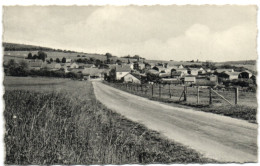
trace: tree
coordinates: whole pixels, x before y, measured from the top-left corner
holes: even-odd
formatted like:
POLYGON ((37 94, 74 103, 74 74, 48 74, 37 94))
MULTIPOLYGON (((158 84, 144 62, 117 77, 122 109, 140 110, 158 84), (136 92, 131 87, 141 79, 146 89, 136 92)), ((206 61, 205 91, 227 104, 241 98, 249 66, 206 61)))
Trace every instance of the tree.
POLYGON ((29 53, 27 59, 32 59, 33 58, 32 53, 29 53))
POLYGON ((66 63, 66 58, 64 56, 62 59, 62 63, 66 63))
POLYGON ((53 62, 53 60, 54 59, 50 58, 50 62, 53 62))
POLYGON ((60 63, 60 59, 58 58, 56 58, 56 63, 60 63))
POLYGON ((32 58, 33 59, 37 59, 38 57, 35 53, 32 58))
POLYGON ((140 57, 139 55, 138 55, 134 55, 133 57, 135 60, 136 58, 139 63, 140 57))
POLYGON ((111 55, 113 54, 107 53, 105 55, 107 59, 107 64, 110 64, 110 58, 113 56, 111 55))
POLYGON ((47 54, 46 53, 42 51, 38 51, 38 59, 42 59, 44 62, 47 57, 47 54))
POLYGON ((22 61, 18 64, 20 65, 22 69, 27 70, 28 70, 28 63, 26 61, 22 61))
POLYGON ((122 62, 119 58, 118 60, 117 58, 116 63, 120 65, 121 63, 122 65, 122 62))
POLYGON ((83 60, 80 58, 75 61, 78 63, 83 63, 83 60))
POLYGON ((92 58, 91 56, 90 60, 90 64, 94 64, 95 58, 92 58))
POLYGON ((7 65, 8 68, 12 68, 13 67, 14 68, 18 66, 18 65, 14 59, 10 59, 7 65))

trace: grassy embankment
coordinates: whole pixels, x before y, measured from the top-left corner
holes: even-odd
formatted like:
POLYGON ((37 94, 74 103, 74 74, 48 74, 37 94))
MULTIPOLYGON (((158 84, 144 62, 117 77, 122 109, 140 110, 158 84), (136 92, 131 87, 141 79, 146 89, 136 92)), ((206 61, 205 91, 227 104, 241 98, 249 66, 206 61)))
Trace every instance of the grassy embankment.
MULTIPOLYGON (((125 85, 103 82, 106 84, 124 91, 143 97, 148 98, 152 100, 173 104, 176 106, 180 106, 182 105, 192 107, 196 110, 200 111, 209 112, 222 115, 240 119, 246 120, 252 123, 257 123, 256 117, 257 113, 257 103, 256 94, 252 92, 241 92, 239 97, 240 103, 239 105, 229 105, 219 97, 213 94, 212 95, 213 104, 209 106, 209 94, 208 89, 200 89, 200 102, 201 103, 197 104, 197 88, 188 88, 187 102, 181 101, 183 100, 179 101, 179 99, 183 90, 183 86, 171 86, 171 97, 170 99, 168 85, 162 86, 161 91, 161 98, 158 94, 159 90, 158 86, 154 86, 154 92, 152 97, 151 87, 142 87, 143 91, 141 91, 141 87, 131 86, 130 85, 127 89, 125 85)), ((229 100, 233 102, 234 98, 234 92, 224 91, 219 93, 229 100)), ((152 85, 147 85, 150 86, 152 85)))
POLYGON ((95 99, 91 83, 64 79, 6 77, 4 82, 6 91, 4 96, 5 102, 5 108, 4 115, 6 123, 6 133, 4 138, 6 151, 6 164, 115 164, 138 163, 196 163, 215 162, 205 158, 200 154, 188 148, 181 145, 162 138, 159 133, 149 130, 142 125, 133 122, 107 109, 95 99))

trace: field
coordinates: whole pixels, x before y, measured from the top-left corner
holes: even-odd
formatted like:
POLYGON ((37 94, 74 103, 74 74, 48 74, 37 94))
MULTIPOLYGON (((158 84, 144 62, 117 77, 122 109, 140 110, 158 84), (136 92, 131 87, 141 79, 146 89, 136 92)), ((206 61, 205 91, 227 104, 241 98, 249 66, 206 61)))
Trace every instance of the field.
POLYGON ((195 151, 181 145, 162 138, 159 133, 149 130, 143 126, 133 122, 109 110, 96 100, 93 92, 93 88, 91 82, 75 81, 67 79, 59 79, 35 77, 5 77, 4 81, 5 89, 4 99, 5 101, 5 108, 4 115, 6 123, 5 139, 6 159, 5 163, 19 165, 24 164, 110 164, 143 163, 196 163, 215 162, 211 160, 203 158, 203 156, 195 151))
MULTIPOLYGON (((56 58, 60 58, 60 59, 64 57, 68 59, 73 59, 71 60, 78 59, 77 55, 81 55, 80 59, 81 58, 89 58, 93 57, 97 59, 104 60, 107 58, 103 55, 97 54, 77 53, 69 53, 61 52, 49 51, 45 51, 47 54, 47 58, 53 58, 55 60, 56 58), (86 57, 81 57, 84 55, 86 57)), ((28 53, 32 52, 32 55, 37 54, 38 51, 5 51, 4 54, 5 55, 4 58, 5 60, 12 59, 14 57, 23 58, 27 57, 28 53)))
POLYGON ((234 105, 235 103, 235 91, 233 90, 228 91, 218 90, 217 91, 220 95, 224 96, 227 100, 231 102, 231 105, 212 92, 212 105, 209 105, 209 89, 205 88, 199 88, 199 103, 197 103, 197 87, 187 87, 187 101, 183 101, 183 96, 180 100, 184 87, 179 85, 175 86, 176 85, 161 85, 161 90, 159 89, 159 85, 152 85, 154 86, 148 84, 140 86, 132 84, 122 84, 118 83, 114 84, 105 82, 107 84, 116 88, 141 96, 146 97, 152 100, 162 101, 162 102, 178 104, 189 106, 196 108, 195 110, 210 112, 223 115, 241 119, 247 120, 254 123, 256 122, 257 106, 257 100, 255 92, 249 92, 239 91, 239 101, 238 105, 234 105), (161 91, 161 95, 158 94, 161 91))

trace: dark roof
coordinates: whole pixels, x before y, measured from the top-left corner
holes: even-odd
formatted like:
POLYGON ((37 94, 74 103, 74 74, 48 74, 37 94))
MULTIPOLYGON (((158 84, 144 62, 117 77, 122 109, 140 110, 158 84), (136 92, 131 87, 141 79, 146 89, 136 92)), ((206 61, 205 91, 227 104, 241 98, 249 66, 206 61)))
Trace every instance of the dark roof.
POLYGON ((151 69, 147 71, 147 73, 154 74, 159 74, 159 72, 157 70, 151 69))
POLYGON ((180 84, 183 82, 181 80, 172 78, 162 78, 161 81, 163 83, 167 83, 176 84, 180 84))
POLYGON ((216 69, 216 72, 220 73, 223 72, 233 72, 233 69, 216 69))
POLYGON ((129 65, 117 65, 116 68, 116 72, 130 72, 131 70, 131 69, 129 65))
POLYGON ((176 71, 178 72, 172 72, 172 76, 181 76, 182 72, 180 71, 176 71))

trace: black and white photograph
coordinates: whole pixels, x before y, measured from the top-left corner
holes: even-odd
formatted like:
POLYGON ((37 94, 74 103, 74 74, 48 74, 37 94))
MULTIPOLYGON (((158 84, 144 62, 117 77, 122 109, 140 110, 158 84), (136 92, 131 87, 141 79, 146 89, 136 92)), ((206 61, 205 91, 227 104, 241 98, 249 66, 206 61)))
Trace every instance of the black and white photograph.
POLYGON ((169 164, 214 164, 237 163, 258 163, 257 80, 257 38, 258 34, 257 15, 259 10, 257 5, 159 5, 33 5, 2 5, 2 87, 3 145, 4 165, 78 165, 169 164))

